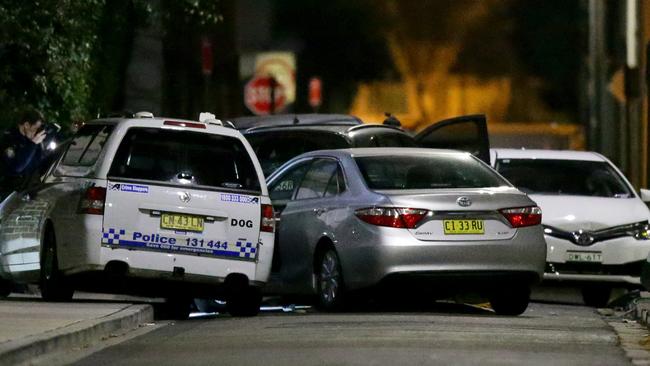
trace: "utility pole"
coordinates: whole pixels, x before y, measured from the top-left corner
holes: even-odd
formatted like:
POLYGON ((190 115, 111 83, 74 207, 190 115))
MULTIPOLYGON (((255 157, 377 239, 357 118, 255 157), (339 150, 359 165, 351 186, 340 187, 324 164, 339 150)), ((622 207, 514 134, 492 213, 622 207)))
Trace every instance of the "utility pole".
POLYGON ((604 45, 604 2, 600 0, 588 0, 589 27, 588 84, 589 116, 587 139, 587 145, 590 150, 602 150, 603 140, 601 135, 602 129, 602 120, 603 116, 602 109, 603 102, 602 97, 604 85, 602 76, 605 72, 604 58, 605 54, 604 45))
POLYGON ((639 51, 641 43, 639 22, 640 18, 639 4, 638 0, 626 0, 625 17, 625 37, 626 41, 625 76, 625 115, 627 131, 627 169, 628 177, 636 188, 645 183, 645 149, 643 145, 643 121, 642 110, 643 106, 642 93, 643 80, 640 67, 640 53, 639 51))

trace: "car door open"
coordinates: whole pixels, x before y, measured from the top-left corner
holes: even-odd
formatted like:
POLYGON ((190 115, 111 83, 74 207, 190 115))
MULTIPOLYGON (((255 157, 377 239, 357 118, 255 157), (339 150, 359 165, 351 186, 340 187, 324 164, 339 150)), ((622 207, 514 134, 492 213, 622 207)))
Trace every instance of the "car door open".
POLYGON ((467 151, 476 156, 488 164, 490 163, 489 150, 490 146, 485 115, 479 114, 475 115, 467 115, 443 120, 430 125, 414 137, 421 147, 452 149, 467 151))

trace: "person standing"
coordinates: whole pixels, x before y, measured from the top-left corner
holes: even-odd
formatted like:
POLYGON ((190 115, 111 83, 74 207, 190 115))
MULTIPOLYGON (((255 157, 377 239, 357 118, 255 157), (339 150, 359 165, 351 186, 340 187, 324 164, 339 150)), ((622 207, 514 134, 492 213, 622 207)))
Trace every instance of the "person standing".
POLYGON ((0 143, 0 200, 11 192, 24 189, 27 185, 32 174, 37 171, 44 156, 44 151, 42 143, 46 136, 46 132, 41 130, 44 120, 42 113, 35 109, 29 109, 24 112, 22 117, 16 125, 3 133, 0 143))

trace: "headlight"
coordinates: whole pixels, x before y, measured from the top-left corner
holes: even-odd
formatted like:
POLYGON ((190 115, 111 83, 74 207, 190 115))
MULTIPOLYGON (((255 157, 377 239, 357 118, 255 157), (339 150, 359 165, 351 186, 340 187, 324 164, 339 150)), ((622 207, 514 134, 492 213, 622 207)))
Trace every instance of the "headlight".
POLYGON ((640 240, 649 240, 650 238, 650 227, 649 223, 637 228, 637 229, 630 233, 635 239, 640 240))

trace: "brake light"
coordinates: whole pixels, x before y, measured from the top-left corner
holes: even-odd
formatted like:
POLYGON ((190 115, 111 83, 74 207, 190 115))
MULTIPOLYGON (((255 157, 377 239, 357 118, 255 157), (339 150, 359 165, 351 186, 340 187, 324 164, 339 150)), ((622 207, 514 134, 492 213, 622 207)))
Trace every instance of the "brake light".
POLYGON ((275 224, 274 211, 272 205, 262 204, 261 207, 261 231, 265 232, 269 232, 273 233, 275 229, 275 224))
POLYGON ((80 213, 103 215, 105 201, 106 195, 106 187, 89 187, 86 191, 81 199, 80 204, 80 213))
POLYGON ((513 228, 523 227, 541 224, 542 216, 542 212, 540 208, 536 206, 531 206, 529 207, 503 209, 499 211, 508 221, 513 228))
POLYGON ((165 122, 164 120, 164 125, 182 127, 197 128, 202 129, 206 129, 206 125, 204 123, 194 122, 190 122, 174 121, 166 120, 165 122))
POLYGON ((373 225, 397 228, 413 228, 427 215, 429 211, 424 209, 404 208, 376 207, 360 209, 355 211, 355 215, 360 219, 365 222, 373 225))

